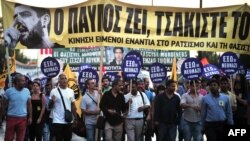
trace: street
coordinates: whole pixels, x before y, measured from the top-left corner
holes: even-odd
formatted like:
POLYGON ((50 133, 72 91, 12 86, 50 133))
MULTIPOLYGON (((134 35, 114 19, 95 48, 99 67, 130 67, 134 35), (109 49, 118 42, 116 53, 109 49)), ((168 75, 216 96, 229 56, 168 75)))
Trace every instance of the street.
MULTIPOLYGON (((6 127, 5 122, 1 125, 3 126, 0 128, 0 141, 4 141, 5 127, 6 127)), ((83 138, 78 136, 73 133, 72 140, 73 141, 87 141, 83 138)))

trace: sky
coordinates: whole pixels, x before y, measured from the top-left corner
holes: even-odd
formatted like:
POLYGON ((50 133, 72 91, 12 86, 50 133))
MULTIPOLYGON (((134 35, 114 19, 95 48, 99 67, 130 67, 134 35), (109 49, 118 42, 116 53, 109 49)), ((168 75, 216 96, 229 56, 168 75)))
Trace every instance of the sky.
MULTIPOLYGON (((200 0, 118 0, 127 3, 139 5, 156 6, 164 6, 179 7, 198 8, 200 7, 200 0)), ((247 3, 248 5, 250 4, 250 0, 202 0, 202 8, 213 7, 217 7, 233 5, 241 5, 247 3)), ((61 7, 65 5, 70 4, 70 5, 80 3, 86 1, 86 0, 40 0, 39 0, 32 1, 33 6, 34 5, 38 6, 51 7, 61 7), (60 1, 60 3, 57 2, 60 1)), ((26 55, 33 59, 36 58, 38 53, 34 53, 34 50, 25 50, 24 53, 26 55)), ((31 4, 31 2, 30 0, 8 0, 11 1, 21 1, 24 3, 26 3, 31 4)), ((191 57, 194 57, 196 54, 195 50, 191 52, 191 57)), ((0 10, 0 18, 2 15, 2 10, 0 10)), ((0 2, 1 3, 2 0, 0 2)))

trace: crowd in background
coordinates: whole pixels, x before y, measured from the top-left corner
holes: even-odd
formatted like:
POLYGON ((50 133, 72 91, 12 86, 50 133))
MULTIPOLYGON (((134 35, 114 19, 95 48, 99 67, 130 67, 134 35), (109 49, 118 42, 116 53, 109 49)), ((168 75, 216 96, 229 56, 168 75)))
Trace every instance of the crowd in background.
MULTIPOLYGON (((224 130, 227 125, 237 125, 242 126, 250 124, 249 120, 250 110, 250 85, 243 75, 237 74, 233 82, 227 76, 214 75, 211 80, 200 79, 192 81, 182 80, 178 82, 172 80, 168 80, 161 84, 154 84, 152 89, 149 86, 150 82, 149 78, 140 79, 129 81, 125 81, 121 79, 115 79, 112 83, 108 77, 102 77, 102 90, 97 89, 95 79, 88 79, 85 83, 85 90, 79 107, 82 111, 86 128, 86 137, 87 141, 101 140, 110 141, 120 141, 124 140, 133 141, 151 141, 154 135, 157 141, 175 141, 176 139, 187 141, 202 141, 205 134, 208 141, 216 141, 223 140, 224 130), (105 125, 103 130, 99 130, 96 134, 96 124, 99 115, 105 116, 105 125)), ((1 94, 0 115, 0 124, 6 118, 6 126, 5 141, 12 141, 15 137, 17 141, 38 141, 42 140, 46 141, 50 141, 54 140, 59 141, 70 141, 72 137, 72 122, 67 122, 64 115, 66 109, 72 112, 73 117, 79 117, 76 112, 74 91, 68 87, 67 78, 64 74, 59 74, 57 86, 53 86, 51 78, 49 79, 43 88, 39 79, 27 82, 24 75, 18 73, 13 80, 13 87, 7 89, 1 94)))

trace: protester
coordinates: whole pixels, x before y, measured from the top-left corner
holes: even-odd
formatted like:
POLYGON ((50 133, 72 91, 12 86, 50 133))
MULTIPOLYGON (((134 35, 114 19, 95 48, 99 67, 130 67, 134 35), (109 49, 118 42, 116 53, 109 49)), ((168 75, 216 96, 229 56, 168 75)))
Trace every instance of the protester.
POLYGON ((221 78, 220 81, 220 92, 228 96, 229 98, 230 104, 232 108, 232 112, 235 112, 237 109, 237 105, 235 93, 234 95, 230 90, 229 92, 230 85, 227 77, 225 76, 221 78))
POLYGON ((105 134, 105 140, 108 141, 120 141, 122 140, 123 126, 124 117, 123 116, 126 111, 126 106, 124 97, 122 93, 120 93, 123 84, 121 80, 119 79, 115 79, 112 84, 112 88, 110 91, 106 92, 102 98, 100 103, 100 107, 103 112, 106 119, 105 128, 104 126, 105 134))
POLYGON ((8 88, 4 96, 6 99, 8 103, 7 118, 6 124, 5 141, 13 141, 15 136, 16 136, 16 141, 23 141, 25 136, 25 132, 27 127, 27 124, 31 124, 32 120, 32 108, 30 92, 27 88, 24 88, 25 82, 25 76, 21 74, 17 74, 14 79, 13 84, 14 82, 14 87, 8 88))
POLYGON ((219 92, 219 81, 215 80, 211 80, 209 83, 210 93, 202 98, 201 115, 202 127, 202 131, 204 131, 207 138, 207 141, 220 141, 225 140, 224 137, 224 129, 226 124, 232 125, 234 123, 233 121, 232 114, 232 110, 228 96, 225 95, 219 92))
POLYGON ((190 84, 190 90, 189 92, 182 95, 181 100, 181 107, 184 109, 183 114, 183 130, 184 140, 187 141, 191 141, 192 138, 192 136, 194 141, 200 141, 202 137, 201 130, 201 116, 200 111, 202 95, 198 93, 197 94, 197 89, 198 85, 199 85, 197 81, 191 81, 190 84))
POLYGON ((108 77, 103 77, 102 80, 102 92, 103 94, 108 91, 112 88, 110 85, 110 78, 108 77))
POLYGON ((50 78, 48 78, 45 86, 45 95, 46 101, 45 116, 45 120, 43 132, 43 140, 46 141, 52 141, 54 134, 53 136, 52 125, 52 119, 50 117, 49 99, 51 90, 52 90, 52 79, 50 78))
POLYGON ((40 91, 41 87, 41 86, 40 82, 36 81, 33 81, 32 86, 31 98, 32 108, 32 122, 30 126, 29 127, 29 137, 30 141, 42 141, 43 130, 44 124, 44 118, 46 102, 46 99, 42 92, 40 91))
POLYGON ((98 105, 98 100, 100 97, 97 90, 95 90, 95 88, 96 84, 94 79, 87 79, 85 83, 87 89, 83 97, 81 102, 81 106, 80 106, 82 111, 84 115, 85 122, 86 128, 86 137, 87 141, 94 141, 95 139, 95 130, 96 126, 97 116, 100 112, 98 105))
POLYGON ((165 140, 171 141, 175 141, 176 137, 177 128, 177 124, 179 123, 181 116, 180 118, 181 113, 180 102, 180 98, 179 96, 175 94, 176 86, 176 81, 170 80, 169 79, 166 83, 166 89, 165 93, 158 95, 155 100, 154 117, 154 123, 157 128, 158 126, 158 141, 167 141, 165 140))
POLYGON ((247 82, 244 75, 242 74, 237 74, 236 77, 234 84, 234 91, 236 96, 237 104, 237 109, 234 113, 234 117, 235 125, 247 125, 247 95, 248 97, 247 88, 247 82))
POLYGON ((67 141, 71 141, 72 136, 72 132, 71 123, 65 121, 65 111, 62 100, 60 94, 59 89, 61 92, 61 94, 63 98, 66 108, 67 109, 71 111, 73 113, 74 117, 78 117, 76 115, 76 111, 74 94, 73 90, 67 87, 68 81, 65 74, 60 74, 58 80, 59 86, 56 88, 52 89, 52 90, 50 94, 50 99, 49 108, 51 108, 51 113, 53 121, 53 127, 55 138, 56 141, 63 141, 61 140, 67 141))
POLYGON ((138 85, 137 81, 133 80, 132 83, 132 88, 131 93, 126 94, 125 97, 125 102, 129 104, 129 108, 128 113, 126 119, 125 125, 127 136, 128 141, 139 141, 141 138, 143 134, 144 118, 144 111, 149 108, 150 108, 150 103, 145 93, 141 92, 138 91, 138 85))

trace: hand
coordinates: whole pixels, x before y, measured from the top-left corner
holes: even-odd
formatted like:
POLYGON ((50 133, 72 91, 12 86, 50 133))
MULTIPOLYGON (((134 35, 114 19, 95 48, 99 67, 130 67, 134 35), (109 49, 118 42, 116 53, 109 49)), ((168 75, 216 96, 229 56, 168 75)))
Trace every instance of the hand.
POLYGON ((201 111, 200 110, 200 107, 198 106, 193 106, 192 108, 197 112, 201 111))
POLYGON ((108 111, 111 115, 115 115, 116 113, 117 112, 113 109, 108 109, 108 111))
POLYGON ((98 108, 97 108, 94 113, 97 115, 100 113, 100 109, 98 108))
POLYGON ((151 119, 151 117, 149 113, 146 118, 146 121, 150 121, 151 119))
POLYGON ((28 125, 31 125, 32 123, 32 117, 29 117, 28 120, 28 125))
POLYGON ((155 121, 154 124, 156 128, 159 124, 159 122, 155 121))
POLYGON ((55 102, 56 98, 56 96, 54 94, 52 97, 53 102, 55 102))
POLYGON ((131 104, 132 104, 133 100, 132 102, 132 98, 129 98, 128 103, 131 104))
POLYGON ((12 24, 8 29, 4 30, 4 41, 6 46, 10 48, 15 48, 16 45, 19 39, 20 35, 21 34, 19 30, 15 28, 15 27, 17 23, 15 18, 12 24))
POLYGON ((138 112, 142 112, 144 110, 144 106, 142 106, 138 108, 138 112))
POLYGON ((41 120, 39 117, 37 120, 37 124, 40 124, 41 120))
POLYGON ((102 90, 99 89, 98 92, 99 95, 102 95, 102 90))

